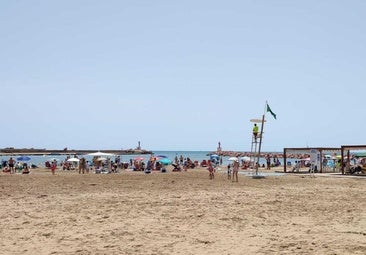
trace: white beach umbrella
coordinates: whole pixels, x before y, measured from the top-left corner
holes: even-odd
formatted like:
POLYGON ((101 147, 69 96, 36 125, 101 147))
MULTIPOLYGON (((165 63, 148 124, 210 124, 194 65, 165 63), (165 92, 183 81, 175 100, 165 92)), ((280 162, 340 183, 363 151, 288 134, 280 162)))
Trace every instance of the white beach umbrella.
POLYGON ((90 156, 104 157, 108 157, 115 156, 115 154, 110 153, 106 153, 98 151, 98 152, 86 154, 90 156))
POLYGON ((231 157, 227 160, 232 161, 237 161, 239 159, 236 157, 231 157))
POLYGON ((77 158, 71 158, 66 161, 70 162, 77 162, 81 161, 77 158))
POLYGON ((250 157, 246 156, 244 156, 240 159, 247 162, 250 161, 250 157))

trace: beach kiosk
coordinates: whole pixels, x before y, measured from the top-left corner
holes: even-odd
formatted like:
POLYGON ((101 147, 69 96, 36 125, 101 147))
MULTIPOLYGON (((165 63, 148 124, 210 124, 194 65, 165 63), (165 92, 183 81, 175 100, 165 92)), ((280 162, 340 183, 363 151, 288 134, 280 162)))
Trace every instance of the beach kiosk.
POLYGON ((311 165, 315 167, 316 166, 317 171, 321 173, 325 171, 324 167, 322 163, 322 159, 323 159, 325 154, 336 154, 340 152, 342 148, 332 147, 298 147, 296 148, 284 148, 283 151, 283 159, 285 163, 284 166, 284 172, 287 172, 287 168, 288 166, 286 163, 289 158, 293 158, 297 155, 298 156, 302 155, 303 156, 305 155, 310 156, 310 161, 311 165))

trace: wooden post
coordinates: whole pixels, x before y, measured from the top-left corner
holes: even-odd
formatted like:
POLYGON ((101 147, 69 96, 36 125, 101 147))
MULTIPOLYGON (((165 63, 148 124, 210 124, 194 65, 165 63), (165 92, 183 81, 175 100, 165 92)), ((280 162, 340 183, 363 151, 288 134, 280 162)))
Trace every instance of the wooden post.
POLYGON ((347 152, 347 165, 346 165, 348 173, 350 172, 350 149, 348 149, 347 152))
POLYGON ((343 153, 344 155, 344 149, 342 145, 341 150, 341 165, 340 163, 341 167, 342 175, 344 175, 344 165, 343 164, 344 158, 343 153))
POLYGON ((318 172, 322 173, 323 171, 323 153, 322 149, 319 149, 320 155, 320 161, 321 159, 320 167, 320 171, 318 172))
POLYGON ((287 159, 286 155, 287 151, 284 147, 283 155, 284 159, 284 171, 286 174, 287 168, 286 170, 287 166, 287 159))

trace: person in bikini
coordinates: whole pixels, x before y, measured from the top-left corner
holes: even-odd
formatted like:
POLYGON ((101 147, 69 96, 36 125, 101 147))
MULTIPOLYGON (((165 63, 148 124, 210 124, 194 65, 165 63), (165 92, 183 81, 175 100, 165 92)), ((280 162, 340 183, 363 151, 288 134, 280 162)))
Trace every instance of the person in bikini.
POLYGON ((233 164, 232 178, 232 182, 236 181, 237 183, 238 181, 238 175, 239 165, 239 161, 237 160, 235 160, 233 164))

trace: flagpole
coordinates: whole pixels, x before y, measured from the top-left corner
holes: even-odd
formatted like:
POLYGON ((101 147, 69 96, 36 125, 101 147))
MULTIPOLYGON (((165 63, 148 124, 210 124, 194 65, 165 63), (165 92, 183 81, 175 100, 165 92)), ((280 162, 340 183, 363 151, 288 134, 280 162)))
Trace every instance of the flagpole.
POLYGON ((258 149, 257 160, 255 170, 256 168, 256 175, 258 175, 259 162, 261 150, 262 140, 263 132, 264 128, 265 116, 267 104, 267 100, 265 106, 265 110, 262 116, 262 121, 260 135, 259 147, 258 149))

